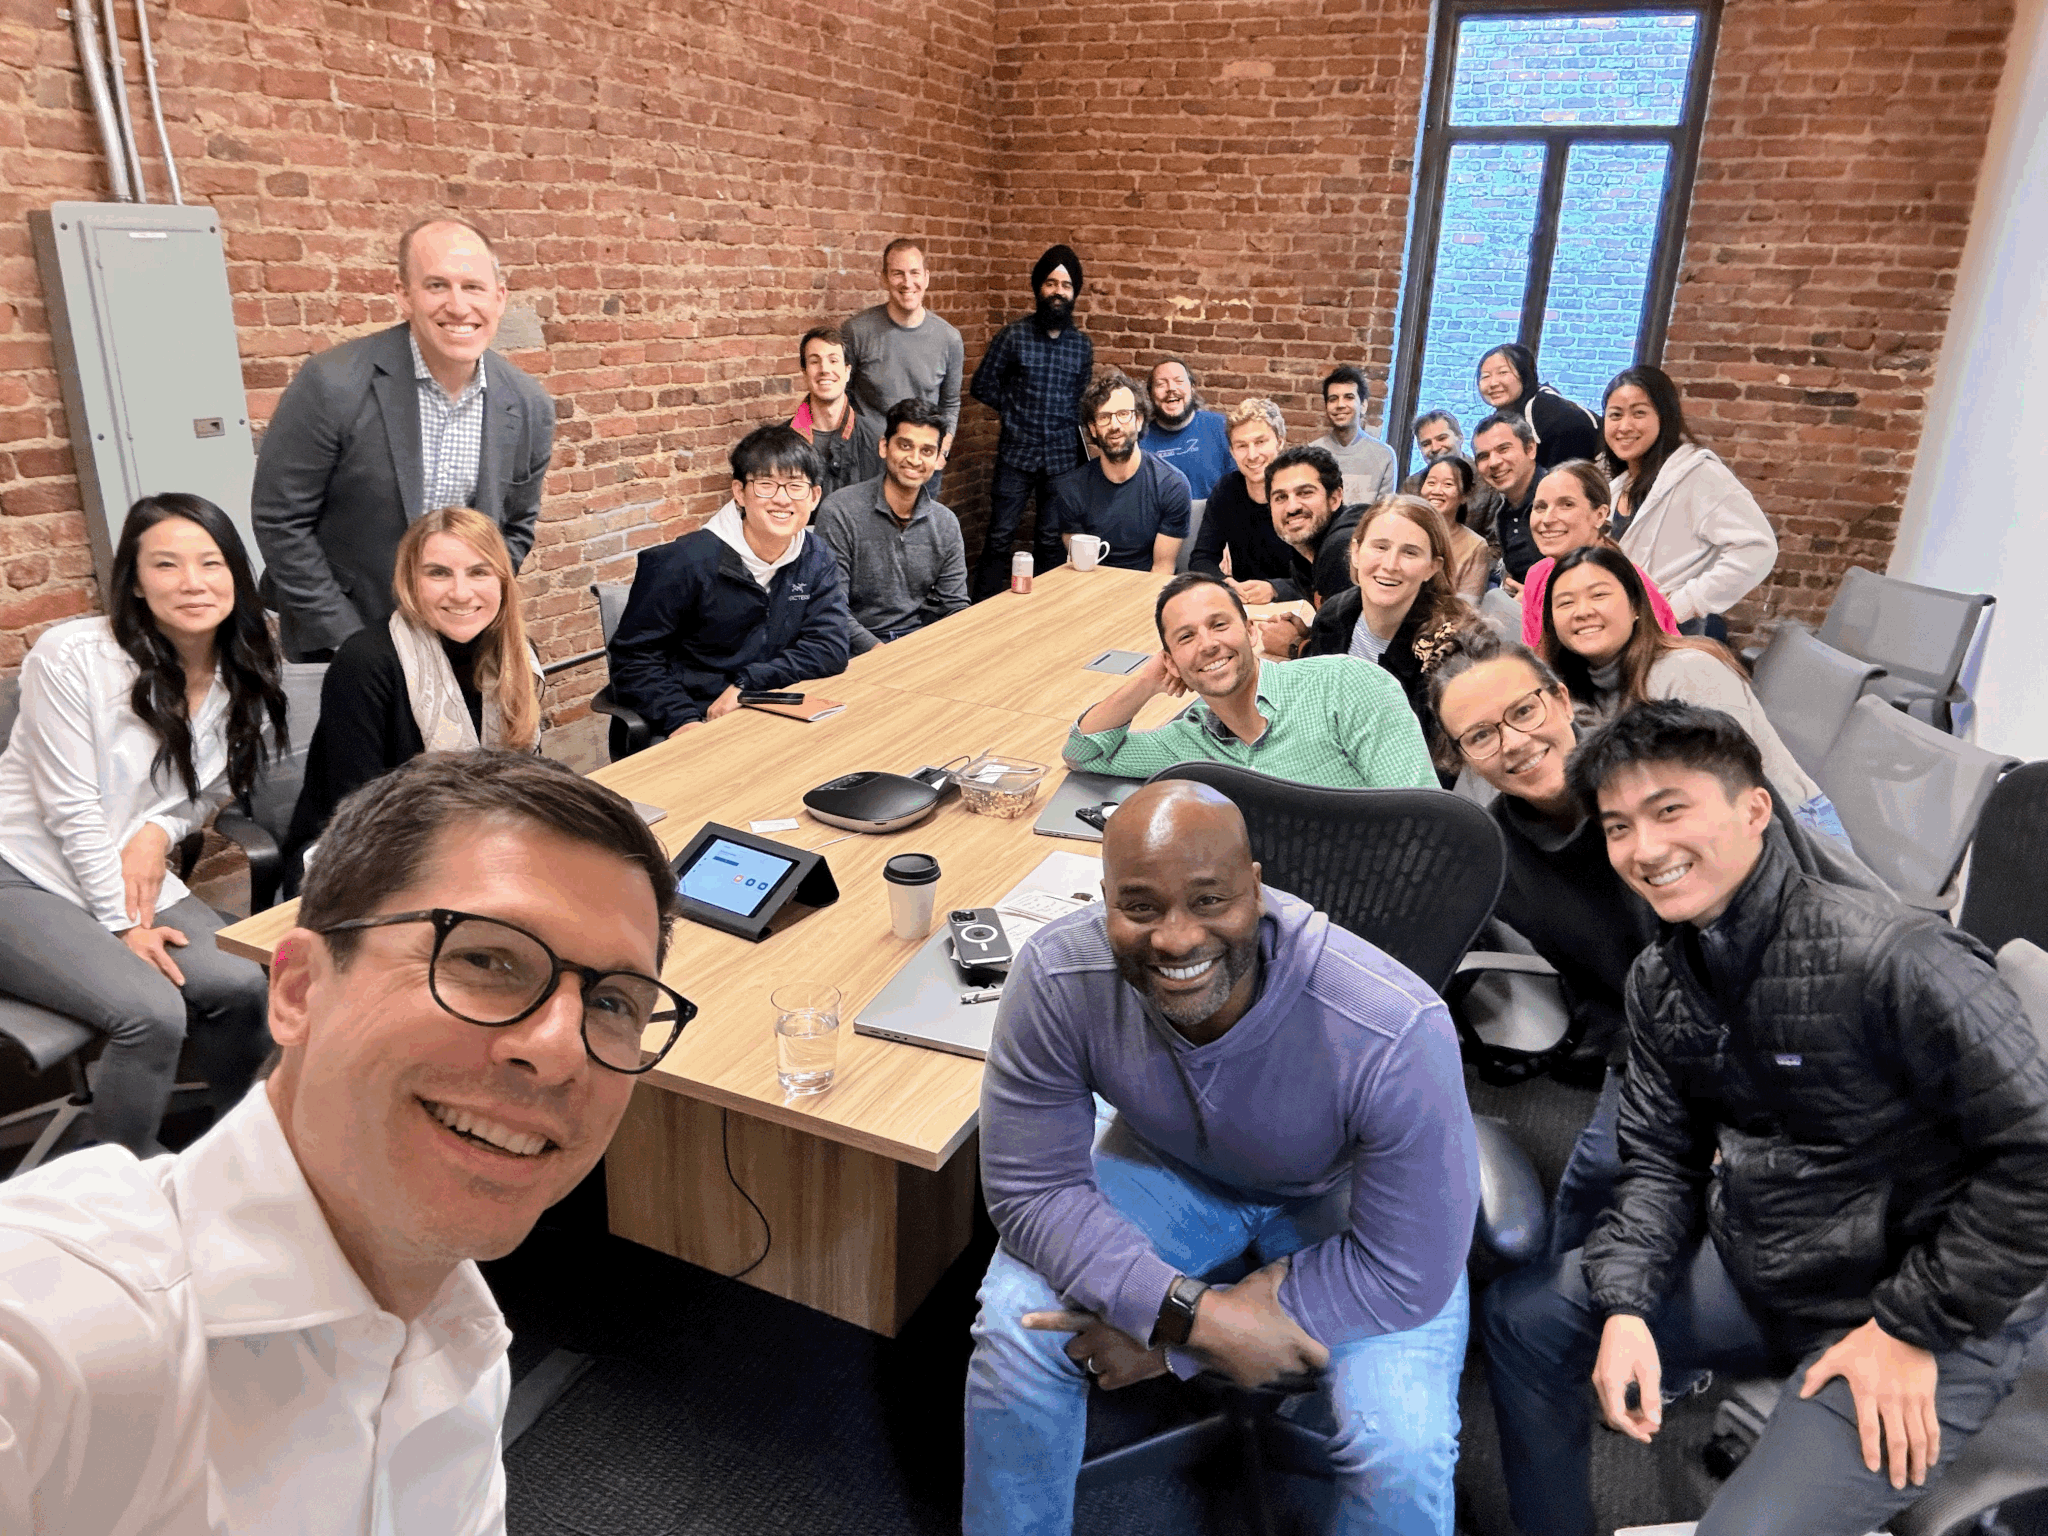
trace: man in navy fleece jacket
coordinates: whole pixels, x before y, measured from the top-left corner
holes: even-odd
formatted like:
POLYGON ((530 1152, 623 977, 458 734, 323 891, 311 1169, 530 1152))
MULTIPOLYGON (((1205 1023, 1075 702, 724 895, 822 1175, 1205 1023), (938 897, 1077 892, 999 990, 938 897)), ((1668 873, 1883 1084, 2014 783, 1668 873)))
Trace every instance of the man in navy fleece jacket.
POLYGON ((1167 1371, 1216 1370, 1246 1385, 1302 1384, 1307 1422, 1325 1432, 1342 1491, 1336 1532, 1452 1533, 1457 1387, 1469 1317, 1463 1269, 1477 1205, 1477 1154, 1455 1035, 1442 1001, 1408 970, 1293 897, 1263 886, 1237 809, 1214 790, 1181 780, 1143 788, 1113 814, 1104 839, 1104 903, 1050 923, 1023 948, 1006 985, 986 1069, 981 1107, 982 1181, 1002 1241, 983 1283, 967 1386, 965 1533, 1070 1531, 1091 1374, 1111 1389, 1167 1371), (1199 1278, 1249 1252, 1260 1267, 1234 1285, 1203 1287, 1199 1278))

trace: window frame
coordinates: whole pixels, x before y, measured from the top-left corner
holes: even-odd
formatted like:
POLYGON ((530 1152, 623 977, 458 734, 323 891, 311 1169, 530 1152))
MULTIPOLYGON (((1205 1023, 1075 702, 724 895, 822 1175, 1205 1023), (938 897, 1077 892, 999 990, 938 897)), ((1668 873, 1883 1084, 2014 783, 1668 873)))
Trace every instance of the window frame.
MULTIPOLYGON (((1664 143, 1671 152, 1637 336, 1634 362, 1656 364, 1662 357, 1683 254, 1684 238, 1707 113, 1723 0, 1608 0, 1602 3, 1572 3, 1568 0, 1438 0, 1412 204, 1410 253, 1402 288, 1394 371, 1387 415, 1388 439, 1405 478, 1415 457, 1412 423, 1424 405, 1418 398, 1441 237, 1449 158, 1454 146, 1464 143, 1536 143, 1546 149, 1516 341, 1538 354, 1558 235, 1558 224, 1570 151, 1575 142, 1664 143), (1680 122, 1674 125, 1531 124, 1503 127, 1453 126, 1449 119, 1461 26, 1469 18, 1626 16, 1694 11, 1699 17, 1680 122)), ((1598 401, 1580 402, 1598 414, 1598 401)), ((1464 422, 1468 445, 1473 422, 1464 422)))

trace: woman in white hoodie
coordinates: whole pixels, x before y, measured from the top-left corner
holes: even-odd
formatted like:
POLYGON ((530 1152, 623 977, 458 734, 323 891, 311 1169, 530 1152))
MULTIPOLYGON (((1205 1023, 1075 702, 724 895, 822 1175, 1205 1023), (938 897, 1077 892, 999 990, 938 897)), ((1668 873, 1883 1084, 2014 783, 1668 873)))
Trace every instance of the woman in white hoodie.
POLYGON ((1608 386, 1603 401, 1604 459, 1611 474, 1621 549, 1661 588, 1684 632, 1702 633, 1705 620, 1727 611, 1763 581, 1774 567, 1778 547, 1774 531, 1752 495, 1713 452, 1697 444, 1686 427, 1677 387, 1662 369, 1645 365, 1623 370, 1608 386))

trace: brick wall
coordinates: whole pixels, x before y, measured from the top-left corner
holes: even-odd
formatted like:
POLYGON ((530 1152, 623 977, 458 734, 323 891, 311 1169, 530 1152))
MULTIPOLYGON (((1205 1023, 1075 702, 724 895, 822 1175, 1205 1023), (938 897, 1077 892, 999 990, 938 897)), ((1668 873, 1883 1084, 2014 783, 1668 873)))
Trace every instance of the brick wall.
MULTIPOLYGON (((733 9, 591 0, 482 4, 442 0, 176 0, 152 11, 170 128, 189 200, 210 202, 223 216, 252 419, 265 422, 299 361, 311 352, 393 322, 391 239, 420 210, 470 212, 499 240, 512 288, 508 332, 522 321, 544 344, 510 354, 555 396, 560 419, 538 544, 523 577, 531 629, 550 657, 599 643, 588 582, 629 577, 632 552, 706 517, 727 495, 726 450, 748 427, 791 412, 795 340, 808 325, 880 301, 880 246, 905 231, 927 240, 933 308, 962 326, 972 356, 986 343, 986 224, 992 181, 987 47, 993 0, 763 0, 733 9)), ((0 0, 0 666, 12 666, 46 624, 98 605, 25 217, 53 200, 106 196, 69 30, 52 4, 0 0)), ((560 679, 557 703, 572 717, 602 678, 596 665, 560 679)), ((988 443, 969 433, 952 484, 979 492, 988 443)))
POLYGON ((2010 4, 1952 0, 1844 6, 1825 0, 1731 0, 1724 14, 1712 99, 1665 361, 1686 390, 1693 427, 1753 489, 1779 532, 1782 552, 1774 575, 1735 615, 1750 625, 1777 615, 1818 619, 1848 564, 1884 570, 1896 534, 1971 211, 1973 193, 2013 15, 2010 4))

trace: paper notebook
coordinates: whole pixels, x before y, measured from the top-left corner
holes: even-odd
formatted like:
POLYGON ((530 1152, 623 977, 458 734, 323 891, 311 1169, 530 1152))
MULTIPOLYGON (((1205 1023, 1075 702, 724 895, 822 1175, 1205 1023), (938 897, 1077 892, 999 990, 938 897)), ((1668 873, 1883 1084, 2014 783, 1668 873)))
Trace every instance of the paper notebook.
POLYGON ((806 696, 802 704, 781 704, 747 703, 743 707, 807 722, 815 722, 843 712, 847 707, 845 703, 834 701, 813 694, 806 696))

